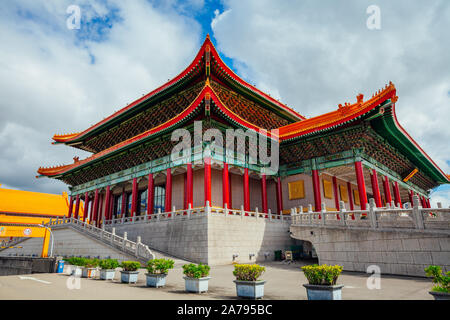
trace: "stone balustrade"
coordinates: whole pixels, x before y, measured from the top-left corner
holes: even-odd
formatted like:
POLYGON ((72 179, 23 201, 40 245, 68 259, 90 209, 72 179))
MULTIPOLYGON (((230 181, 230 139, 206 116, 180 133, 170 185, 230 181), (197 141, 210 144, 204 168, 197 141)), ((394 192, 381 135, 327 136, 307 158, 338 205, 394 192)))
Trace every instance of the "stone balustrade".
POLYGON ((130 217, 126 217, 104 221, 104 225, 109 226, 120 224, 148 223, 152 223, 160 221, 178 219, 188 219, 200 215, 220 215, 229 216, 252 217, 256 219, 267 219, 271 221, 291 221, 291 215, 280 215, 271 213, 270 208, 268 213, 263 213, 258 211, 257 207, 255 211, 245 211, 241 205, 241 209, 232 209, 217 207, 211 207, 208 202, 205 207, 191 208, 184 210, 175 210, 168 212, 163 212, 159 209, 157 213, 130 217))
POLYGON ((80 231, 84 232, 101 241, 124 252, 135 256, 142 261, 147 261, 155 258, 155 256, 147 245, 143 244, 138 236, 136 243, 127 239, 127 233, 125 232, 123 237, 119 236, 115 234, 115 230, 113 227, 112 232, 106 231, 104 227, 100 228, 95 227, 95 226, 73 218, 61 218, 55 220, 51 218, 47 225, 53 229, 54 228, 63 227, 68 225, 80 231))
POLYGON ((340 211, 327 211, 324 203, 320 212, 313 212, 310 205, 308 211, 304 213, 302 207, 291 209, 292 226, 338 226, 350 228, 356 228, 389 229, 393 228, 404 229, 429 230, 444 230, 450 233, 450 208, 443 208, 439 203, 437 208, 422 208, 418 195, 413 197, 414 206, 406 205, 404 208, 396 207, 392 204, 384 208, 377 208, 374 199, 371 199, 367 210, 362 210, 346 211, 344 202, 340 200, 340 211))

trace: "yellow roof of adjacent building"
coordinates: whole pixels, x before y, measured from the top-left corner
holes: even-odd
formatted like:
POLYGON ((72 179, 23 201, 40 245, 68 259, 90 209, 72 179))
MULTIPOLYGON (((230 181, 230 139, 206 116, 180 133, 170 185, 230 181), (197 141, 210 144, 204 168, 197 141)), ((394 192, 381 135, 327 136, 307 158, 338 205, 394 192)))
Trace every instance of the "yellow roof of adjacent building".
POLYGON ((67 193, 63 191, 62 195, 16 190, 2 188, 0 184, 0 213, 14 213, 30 215, 45 216, 64 216, 68 214, 69 201, 67 193))

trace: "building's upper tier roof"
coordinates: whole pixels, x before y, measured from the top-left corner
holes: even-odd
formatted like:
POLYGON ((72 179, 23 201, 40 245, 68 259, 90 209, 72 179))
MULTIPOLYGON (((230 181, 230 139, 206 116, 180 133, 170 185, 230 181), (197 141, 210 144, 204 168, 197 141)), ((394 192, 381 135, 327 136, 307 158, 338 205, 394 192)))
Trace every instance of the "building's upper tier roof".
POLYGON ((63 143, 75 146, 86 139, 100 132, 106 127, 110 126, 120 118, 122 119, 153 99, 155 100, 163 95, 172 93, 172 90, 198 77, 199 71, 204 69, 206 73, 214 72, 217 78, 222 80, 238 91, 242 92, 248 97, 263 105, 292 122, 303 120, 305 117, 301 115, 294 110, 253 86, 242 79, 237 75, 223 62, 210 39, 208 35, 192 63, 183 71, 177 76, 163 85, 140 98, 101 121, 81 132, 60 135, 56 134, 53 137, 54 143, 63 143))

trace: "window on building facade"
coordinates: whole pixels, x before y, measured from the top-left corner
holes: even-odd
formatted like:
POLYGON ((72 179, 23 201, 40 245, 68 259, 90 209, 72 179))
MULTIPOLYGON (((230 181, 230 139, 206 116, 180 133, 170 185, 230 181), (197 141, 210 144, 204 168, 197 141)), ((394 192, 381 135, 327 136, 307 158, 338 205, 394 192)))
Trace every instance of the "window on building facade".
POLYGON ((122 199, 122 195, 120 194, 121 195, 116 195, 114 198, 114 206, 113 213, 115 218, 121 218, 122 199))
POLYGON ((137 210, 136 215, 144 215, 146 214, 147 206, 147 197, 148 192, 146 188, 145 190, 140 190, 138 193, 137 206, 137 210))
POLYGON ((154 199, 154 209, 156 214, 158 211, 158 209, 161 209, 161 213, 165 211, 165 185, 157 185, 159 186, 155 186, 154 199))

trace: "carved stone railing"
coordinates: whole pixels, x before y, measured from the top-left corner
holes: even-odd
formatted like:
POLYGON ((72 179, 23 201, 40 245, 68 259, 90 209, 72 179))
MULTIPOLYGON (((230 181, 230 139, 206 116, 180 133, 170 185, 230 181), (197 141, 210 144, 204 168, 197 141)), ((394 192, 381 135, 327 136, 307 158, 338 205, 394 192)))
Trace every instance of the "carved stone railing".
POLYGON ((104 225, 111 226, 124 224, 147 223, 153 223, 161 221, 169 221, 182 219, 183 220, 188 220, 197 216, 218 215, 222 215, 226 217, 231 216, 237 216, 250 218, 259 219, 266 219, 269 221, 291 221, 291 215, 280 215, 271 213, 270 208, 268 213, 259 212, 256 207, 256 211, 245 211, 242 205, 240 210, 224 208, 216 207, 211 207, 208 202, 205 207, 193 208, 189 208, 186 210, 175 210, 175 208, 169 212, 163 212, 159 209, 157 213, 130 217, 126 217, 104 221, 104 225))
POLYGON ((441 208, 440 204, 437 208, 421 208, 418 196, 414 196, 414 206, 407 205, 405 209, 392 206, 385 208, 377 208, 374 199, 371 199, 367 210, 362 210, 346 211, 344 202, 340 200, 340 211, 327 211, 324 203, 320 212, 313 212, 311 204, 307 212, 303 212, 303 207, 291 209, 292 226, 338 226, 350 228, 358 228, 359 227, 377 229, 404 229, 427 230, 435 230, 444 231, 450 233, 450 208, 441 208))
POLYGON ((146 261, 156 258, 154 254, 149 248, 149 247, 141 242, 141 238, 139 235, 136 242, 127 239, 127 233, 125 232, 123 237, 119 236, 115 234, 115 230, 113 227, 112 232, 105 231, 104 226, 102 228, 98 228, 75 218, 63 218, 54 220, 50 219, 48 226, 53 229, 70 225, 71 227, 88 234, 104 243, 116 248, 125 253, 132 255, 141 260, 146 261))

